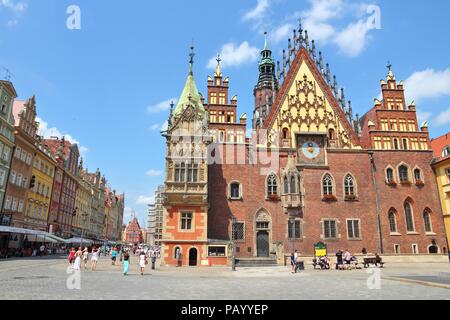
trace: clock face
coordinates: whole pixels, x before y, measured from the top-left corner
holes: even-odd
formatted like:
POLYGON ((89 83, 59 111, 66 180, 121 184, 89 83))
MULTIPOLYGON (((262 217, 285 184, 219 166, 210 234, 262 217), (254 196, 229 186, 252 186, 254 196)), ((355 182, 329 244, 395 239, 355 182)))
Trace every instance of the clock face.
POLYGON ((302 146, 302 152, 305 157, 309 159, 312 159, 317 158, 320 152, 320 148, 318 144, 316 142, 310 141, 306 141, 302 146))

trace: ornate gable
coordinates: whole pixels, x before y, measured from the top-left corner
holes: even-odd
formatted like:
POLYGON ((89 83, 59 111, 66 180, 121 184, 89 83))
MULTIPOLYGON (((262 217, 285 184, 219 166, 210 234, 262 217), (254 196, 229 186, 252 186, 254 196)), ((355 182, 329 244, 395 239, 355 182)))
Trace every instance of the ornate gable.
POLYGON ((298 51, 290 69, 277 96, 273 107, 267 119, 265 128, 275 136, 280 135, 280 146, 285 147, 296 148, 296 135, 307 133, 322 134, 328 136, 329 142, 328 147, 351 149, 360 149, 359 139, 347 118, 345 113, 341 108, 340 103, 327 83, 306 49, 302 47, 298 51))

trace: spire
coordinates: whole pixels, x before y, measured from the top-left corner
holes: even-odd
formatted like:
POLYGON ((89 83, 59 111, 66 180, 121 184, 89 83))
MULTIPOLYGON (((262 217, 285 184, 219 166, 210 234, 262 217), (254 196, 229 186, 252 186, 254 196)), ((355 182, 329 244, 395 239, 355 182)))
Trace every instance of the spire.
POLYGON ((388 63, 386 67, 387 67, 388 71, 387 79, 388 81, 391 80, 395 81, 395 77, 392 70, 392 65, 388 60, 388 63))
POLYGON ((216 70, 214 76, 217 77, 222 77, 222 73, 220 67, 220 62, 223 60, 220 58, 220 54, 217 54, 217 58, 216 59, 217 63, 216 70))
POLYGON ((338 87, 336 75, 334 75, 333 78, 333 91, 335 95, 335 97, 338 97, 338 87))
POLYGON ((322 51, 319 51, 319 66, 321 73, 324 73, 324 69, 323 60, 322 51))
POLYGON ((198 114, 204 116, 206 113, 203 105, 201 102, 201 97, 197 88, 194 77, 193 72, 193 66, 195 53, 194 52, 194 46, 190 46, 191 52, 189 55, 190 59, 189 64, 190 64, 189 73, 183 90, 179 100, 175 109, 173 113, 173 117, 179 117, 188 106, 192 106, 196 110, 198 114))
POLYGON ((331 82, 330 67, 328 63, 326 65, 326 79, 328 84, 332 83, 331 82))
POLYGON ((264 31, 264 36, 265 40, 264 45, 264 49, 262 50, 269 50, 268 45, 267 34, 269 33, 265 32, 264 31))

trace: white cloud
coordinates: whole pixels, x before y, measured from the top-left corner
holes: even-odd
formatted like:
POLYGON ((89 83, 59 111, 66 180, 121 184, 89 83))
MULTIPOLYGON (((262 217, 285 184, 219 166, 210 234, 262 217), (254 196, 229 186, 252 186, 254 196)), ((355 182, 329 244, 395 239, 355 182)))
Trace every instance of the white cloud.
POLYGON ((152 169, 146 172, 147 177, 148 176, 153 177, 157 177, 162 175, 164 173, 160 170, 156 170, 152 169))
POLYGON ((432 113, 430 112, 424 112, 418 109, 417 110, 416 112, 419 125, 420 125, 425 122, 430 120, 431 116, 432 118, 432 113))
POLYGON ((151 126, 150 129, 153 130, 158 130, 160 128, 160 124, 155 124, 151 126))
POLYGON ((345 29, 337 33, 334 39, 335 44, 339 47, 342 52, 350 57, 355 57, 359 55, 364 49, 369 38, 368 31, 369 33, 370 29, 366 21, 360 20, 353 24, 348 25, 345 29))
POLYGON ((295 27, 293 24, 287 23, 285 24, 280 26, 275 29, 270 35, 270 41, 274 43, 278 43, 280 42, 288 39, 292 33, 295 27))
POLYGON ((168 127, 168 121, 166 120, 163 124, 160 129, 162 131, 167 131, 168 127))
POLYGON ((37 117, 36 120, 39 124, 39 129, 38 134, 43 137, 49 139, 47 138, 56 137, 62 137, 64 136, 66 140, 73 144, 77 144, 81 155, 84 156, 90 151, 87 147, 80 145, 79 141, 74 138, 69 134, 65 134, 61 132, 58 128, 54 127, 49 127, 48 123, 40 118, 37 117))
POLYGON ((13 20, 9 20, 7 24, 9 28, 10 27, 13 27, 17 25, 18 24, 18 20, 16 19, 11 19, 13 20))
POLYGON ((257 0, 257 6, 244 14, 243 19, 244 21, 255 20, 261 20, 264 16, 266 12, 269 7, 269 0, 257 0))
POLYGON ((442 126, 445 125, 450 124, 450 108, 442 112, 438 115, 434 121, 438 126, 442 126))
POLYGON ((436 98, 447 95, 450 95, 450 68, 443 70, 426 69, 426 70, 415 72, 405 81, 405 92, 407 96, 408 101, 413 100, 419 100, 427 98, 436 98))
POLYGON ((146 196, 142 195, 137 198, 136 203, 138 205, 147 205, 155 202, 155 197, 154 195, 150 196, 146 196))
MULTIPOLYGON (((250 46, 248 42, 244 40, 238 47, 236 43, 228 43, 224 45, 221 50, 220 55, 222 59, 222 67, 226 67, 239 66, 244 64, 253 62, 257 60, 259 56, 259 49, 255 47, 250 46)), ((216 56, 209 60, 207 67, 213 69, 217 66, 216 56)))
POLYGON ((175 104, 177 103, 177 98, 171 98, 153 105, 147 107, 148 112, 153 113, 157 113, 169 110, 172 102, 175 104))
POLYGON ((6 7, 7 8, 14 12, 18 13, 19 12, 25 11, 27 7, 27 5, 21 2, 16 2, 12 0, 0 0, 0 6, 6 7))

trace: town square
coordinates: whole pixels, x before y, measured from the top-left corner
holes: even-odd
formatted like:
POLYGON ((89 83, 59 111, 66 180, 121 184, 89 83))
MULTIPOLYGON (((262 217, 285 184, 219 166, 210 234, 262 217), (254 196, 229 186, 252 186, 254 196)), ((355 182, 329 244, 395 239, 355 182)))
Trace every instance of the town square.
MULTIPOLYGON (((22 0, 0 0, 0 44, 0 158, 0 300, 440 300, 450 300, 450 68, 448 61, 450 23, 444 14, 450 7, 445 0, 434 0, 439 11, 418 2, 339 0, 232 0, 225 5, 175 1, 160 4, 134 0, 132 5, 109 6, 99 2, 80 0, 74 3, 22 0)), ((269 308, 263 304, 227 305, 220 309, 188 304, 180 315, 263 315, 269 308)))

